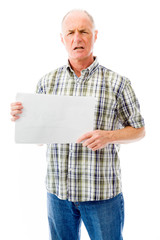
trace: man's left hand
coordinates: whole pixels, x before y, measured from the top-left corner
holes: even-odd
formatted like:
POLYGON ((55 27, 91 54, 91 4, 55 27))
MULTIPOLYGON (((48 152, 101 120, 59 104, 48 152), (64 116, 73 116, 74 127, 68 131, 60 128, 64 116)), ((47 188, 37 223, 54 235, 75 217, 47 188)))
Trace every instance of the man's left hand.
POLYGON ((145 128, 143 127, 139 128, 135 128, 131 126, 127 126, 124 128, 111 131, 101 130, 95 130, 87 133, 81 136, 77 141, 77 143, 79 143, 83 141, 83 146, 85 146, 93 150, 94 151, 104 148, 107 145, 111 143, 112 144, 126 144, 132 142, 138 141, 139 140, 145 136, 145 128))
POLYGON ((95 130, 90 132, 89 132, 83 135, 79 138, 78 139, 76 142, 79 143, 83 141, 83 146, 85 146, 93 150, 93 151, 97 151, 96 150, 104 148, 107 144, 111 143, 112 138, 112 134, 111 131, 101 130, 95 130))

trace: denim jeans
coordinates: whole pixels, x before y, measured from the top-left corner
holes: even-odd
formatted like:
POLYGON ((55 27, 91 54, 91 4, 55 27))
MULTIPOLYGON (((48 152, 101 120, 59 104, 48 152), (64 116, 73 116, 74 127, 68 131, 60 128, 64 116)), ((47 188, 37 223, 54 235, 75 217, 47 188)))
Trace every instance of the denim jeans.
POLYGON ((111 199, 107 200, 96 201, 78 202, 71 202, 67 200, 61 200, 51 193, 47 193, 48 218, 49 224, 50 240, 80 240, 80 233, 81 221, 83 221, 91 240, 123 240, 122 233, 124 222, 124 203, 123 194, 121 193, 115 197, 111 199))

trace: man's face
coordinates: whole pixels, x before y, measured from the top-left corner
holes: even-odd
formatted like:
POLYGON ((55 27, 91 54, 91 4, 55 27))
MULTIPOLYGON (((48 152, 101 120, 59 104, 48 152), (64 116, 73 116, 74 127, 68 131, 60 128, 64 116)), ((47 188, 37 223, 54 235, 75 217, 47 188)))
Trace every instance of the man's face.
POLYGON ((71 12, 65 19, 63 23, 62 28, 61 40, 65 46, 69 56, 69 59, 76 60, 82 60, 87 58, 91 56, 93 56, 93 46, 95 41, 97 37, 97 31, 94 30, 93 25, 90 19, 85 13, 81 12, 71 12))

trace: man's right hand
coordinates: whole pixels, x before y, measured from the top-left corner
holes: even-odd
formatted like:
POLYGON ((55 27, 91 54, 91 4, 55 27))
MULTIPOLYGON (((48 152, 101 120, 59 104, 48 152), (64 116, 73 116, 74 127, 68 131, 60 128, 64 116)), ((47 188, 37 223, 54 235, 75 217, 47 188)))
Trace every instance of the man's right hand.
POLYGON ((15 103, 11 103, 11 113, 10 113, 12 116, 11 121, 15 121, 20 118, 19 114, 23 113, 22 112, 23 107, 21 102, 13 102, 15 103))

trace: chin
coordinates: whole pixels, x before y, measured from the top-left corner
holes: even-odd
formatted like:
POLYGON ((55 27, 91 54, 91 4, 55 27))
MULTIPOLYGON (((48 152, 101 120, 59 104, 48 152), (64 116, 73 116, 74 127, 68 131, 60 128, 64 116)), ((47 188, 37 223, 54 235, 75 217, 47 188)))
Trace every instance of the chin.
POLYGON ((72 57, 73 59, 78 60, 82 60, 87 58, 91 55, 87 54, 83 54, 85 53, 81 54, 74 54, 72 57))

